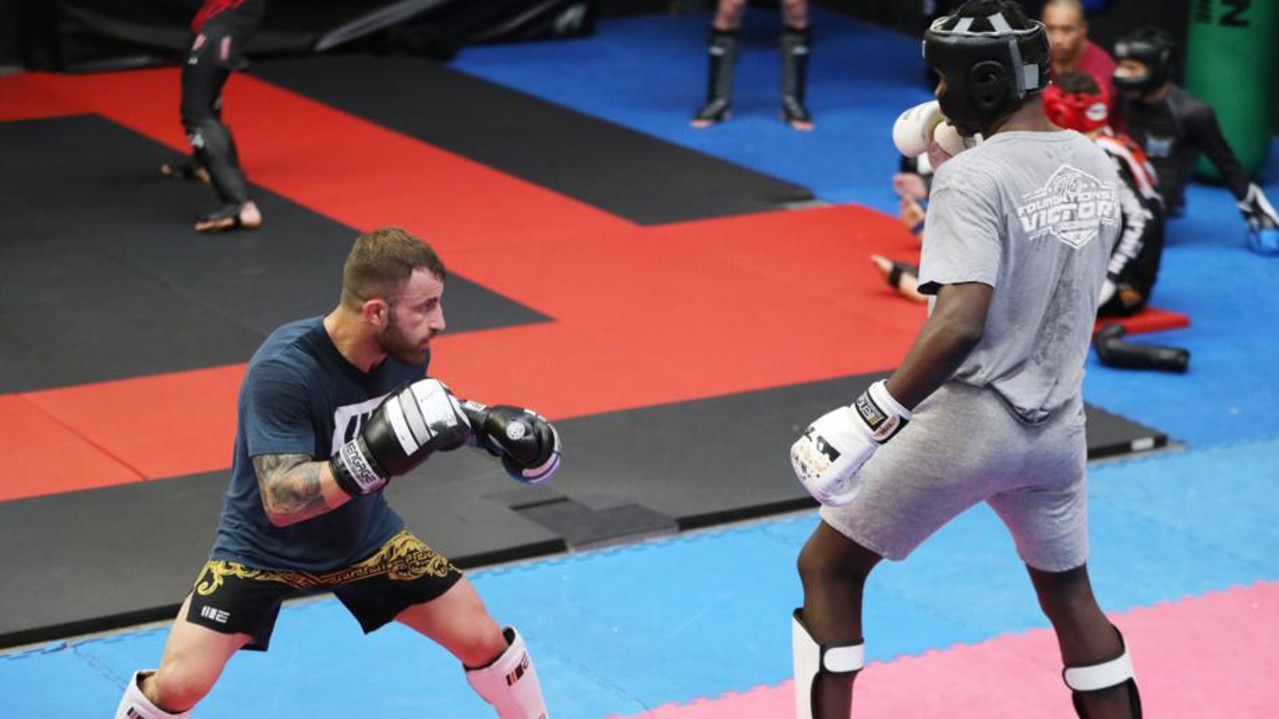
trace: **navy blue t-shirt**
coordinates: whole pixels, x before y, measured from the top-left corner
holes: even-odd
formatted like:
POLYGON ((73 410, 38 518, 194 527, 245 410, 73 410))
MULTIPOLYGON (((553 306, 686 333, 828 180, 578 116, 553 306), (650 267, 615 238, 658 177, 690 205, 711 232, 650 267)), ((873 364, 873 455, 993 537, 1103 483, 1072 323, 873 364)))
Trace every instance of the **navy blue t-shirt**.
POLYGON ((271 334, 251 359, 238 398, 238 423, 230 481, 211 558, 241 562, 255 568, 325 572, 352 564, 369 556, 403 527, 403 520, 390 507, 381 491, 355 498, 339 508, 288 527, 273 527, 265 513, 251 457, 272 454, 303 454, 317 460, 328 459, 340 445, 353 438, 368 416, 394 388, 426 376, 427 363, 410 366, 389 357, 378 367, 365 374, 341 356, 324 327, 321 316, 285 324, 271 334))

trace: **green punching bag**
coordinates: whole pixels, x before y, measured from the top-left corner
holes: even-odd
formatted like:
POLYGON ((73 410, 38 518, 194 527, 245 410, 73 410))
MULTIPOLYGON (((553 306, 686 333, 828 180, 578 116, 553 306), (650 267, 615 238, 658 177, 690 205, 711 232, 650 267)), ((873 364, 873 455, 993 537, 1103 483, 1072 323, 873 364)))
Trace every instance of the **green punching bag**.
MULTIPOLYGON (((1273 91, 1277 78, 1279 59, 1279 0, 1191 0, 1191 16, 1186 61, 1186 88, 1214 109, 1225 137, 1249 175, 1256 178, 1264 167, 1270 150, 1273 91)), ((1202 155, 1196 168, 1197 175, 1220 180, 1220 174, 1202 155)))

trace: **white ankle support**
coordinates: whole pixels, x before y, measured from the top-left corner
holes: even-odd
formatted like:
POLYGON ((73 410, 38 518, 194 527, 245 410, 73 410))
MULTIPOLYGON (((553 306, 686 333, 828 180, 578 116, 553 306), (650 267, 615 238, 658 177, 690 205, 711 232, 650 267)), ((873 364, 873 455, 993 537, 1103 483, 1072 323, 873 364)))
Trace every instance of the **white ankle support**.
POLYGON ((126 687, 122 698, 116 710, 115 719, 187 719, 191 713, 190 709, 177 715, 163 710, 153 704, 142 692, 139 683, 142 675, 151 673, 151 671, 137 671, 130 679, 126 687))
POLYGON ((504 631, 509 646, 499 657, 486 667, 466 671, 468 682, 481 697, 495 708, 500 719, 547 719, 547 712, 540 688, 539 678, 521 636, 512 627, 507 627, 504 631))
POLYGON ((851 674, 861 670, 864 665, 864 643, 821 646, 812 636, 800 617, 800 610, 796 609, 792 616, 792 638, 796 719, 810 719, 814 716, 812 690, 816 679, 820 674, 851 674))

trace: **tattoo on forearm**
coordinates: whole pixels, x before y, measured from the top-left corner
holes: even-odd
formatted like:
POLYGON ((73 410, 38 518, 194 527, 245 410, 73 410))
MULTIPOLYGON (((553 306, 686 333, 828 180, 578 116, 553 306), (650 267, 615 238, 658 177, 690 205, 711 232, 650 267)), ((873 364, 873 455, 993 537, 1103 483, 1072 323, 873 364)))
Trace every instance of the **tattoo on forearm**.
POLYGON ((253 463, 264 502, 268 504, 267 510, 272 514, 310 517, 327 510, 321 487, 321 466, 306 455, 261 455, 253 458, 253 463))

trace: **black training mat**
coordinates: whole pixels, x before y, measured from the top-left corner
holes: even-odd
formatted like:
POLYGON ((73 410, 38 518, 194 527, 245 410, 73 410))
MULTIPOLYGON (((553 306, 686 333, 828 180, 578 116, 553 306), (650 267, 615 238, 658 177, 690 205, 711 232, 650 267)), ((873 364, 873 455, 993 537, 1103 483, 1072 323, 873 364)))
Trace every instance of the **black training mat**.
POLYGON ((336 55, 255 63, 255 74, 263 79, 397 131, 644 225, 651 225, 764 211, 814 198, 810 190, 545 101, 433 63, 413 58, 336 55))
MULTIPOLYGON (((195 218, 217 204, 212 191, 201 184, 166 179, 156 171, 161 161, 175 158, 170 150, 97 116, 0 123, 0 153, 6 170, 0 174, 0 209, 6 217, 4 239, 0 244, 0 283, 5 289, 0 308, 0 392, 15 392, 246 362, 269 331, 288 320, 325 313, 336 304, 341 280, 339 269, 357 232, 258 187, 254 195, 271 221, 257 231, 205 236, 190 230, 195 218)), ((453 333, 544 321, 543 315, 453 274, 449 281, 449 331, 453 333)))

